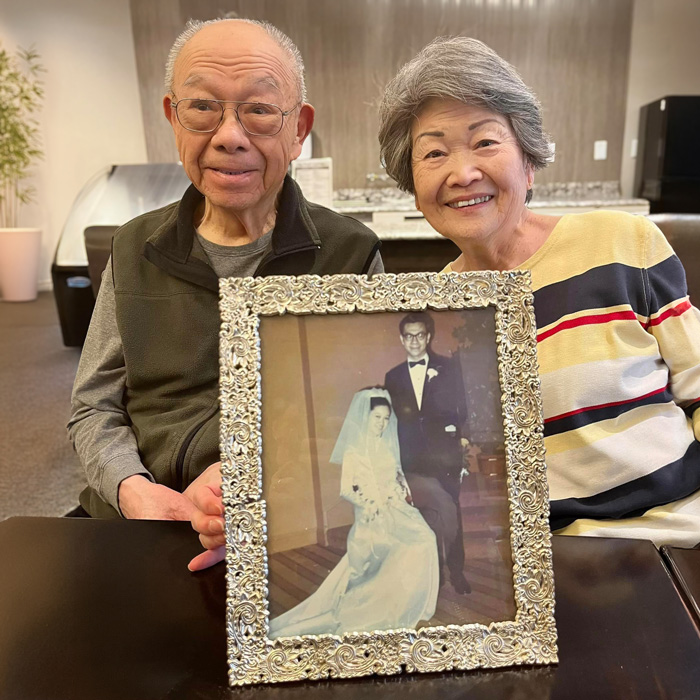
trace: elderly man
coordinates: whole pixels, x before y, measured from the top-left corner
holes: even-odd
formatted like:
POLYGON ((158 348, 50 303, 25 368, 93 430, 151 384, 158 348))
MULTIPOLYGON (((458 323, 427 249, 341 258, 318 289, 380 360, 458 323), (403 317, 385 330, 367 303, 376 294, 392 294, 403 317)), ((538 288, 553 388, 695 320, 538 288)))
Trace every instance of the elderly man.
POLYGON ((80 502, 91 516, 160 519, 191 519, 194 508, 189 496, 196 478, 218 459, 218 277, 282 274, 372 273, 383 270, 376 236, 361 224, 306 201, 296 184, 286 174, 291 161, 298 157, 314 121, 314 108, 305 102, 303 63, 298 50, 288 37, 269 24, 247 20, 191 21, 170 51, 166 75, 165 115, 172 126, 182 164, 192 184, 179 202, 134 219, 117 231, 75 382, 69 431, 89 482, 80 502))

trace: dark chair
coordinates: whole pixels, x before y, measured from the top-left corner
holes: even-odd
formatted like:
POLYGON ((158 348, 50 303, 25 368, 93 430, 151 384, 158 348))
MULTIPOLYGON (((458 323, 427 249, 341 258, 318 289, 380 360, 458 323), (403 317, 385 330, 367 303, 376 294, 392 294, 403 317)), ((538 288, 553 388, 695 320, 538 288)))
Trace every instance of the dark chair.
POLYGON ((700 214, 654 214, 647 217, 660 228, 675 251, 685 268, 690 299, 695 306, 700 306, 700 214))
POLYGON ((87 254, 89 275, 94 293, 96 299, 99 290, 102 274, 107 264, 111 251, 111 244, 114 233, 118 227, 116 226, 90 226, 85 229, 84 233, 85 245, 87 254))

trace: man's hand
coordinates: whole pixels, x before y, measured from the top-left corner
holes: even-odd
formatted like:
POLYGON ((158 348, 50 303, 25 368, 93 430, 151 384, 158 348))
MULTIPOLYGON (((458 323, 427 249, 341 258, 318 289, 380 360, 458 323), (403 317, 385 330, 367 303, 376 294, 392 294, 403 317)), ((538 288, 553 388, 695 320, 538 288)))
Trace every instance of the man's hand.
POLYGON ((163 485, 153 483, 142 475, 133 475, 123 480, 119 486, 118 495, 119 505, 123 515, 130 519, 171 520, 190 520, 195 506, 183 495, 163 485))
POLYGON ((194 529, 200 533, 199 539, 206 551, 192 559, 188 566, 191 571, 198 571, 209 567, 224 559, 225 553, 225 546, 224 525, 220 467, 222 463, 218 462, 211 465, 185 490, 184 495, 194 504, 190 517, 194 529))

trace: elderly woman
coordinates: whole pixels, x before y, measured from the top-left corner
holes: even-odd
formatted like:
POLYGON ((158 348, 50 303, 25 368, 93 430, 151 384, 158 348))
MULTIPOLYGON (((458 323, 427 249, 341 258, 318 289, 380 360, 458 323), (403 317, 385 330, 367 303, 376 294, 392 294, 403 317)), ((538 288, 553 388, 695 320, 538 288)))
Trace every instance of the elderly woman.
POLYGON ((549 151, 538 101, 511 65, 478 40, 457 37, 436 39, 409 62, 387 86, 380 113, 380 146, 386 169, 402 189, 414 195, 416 204, 432 227, 457 245, 462 253, 445 271, 530 269, 535 300, 552 526, 564 534, 649 538, 658 544, 695 545, 700 539, 700 405, 700 312, 689 304, 683 268, 659 230, 644 217, 603 211, 554 217, 528 210, 535 171, 547 165, 549 151))

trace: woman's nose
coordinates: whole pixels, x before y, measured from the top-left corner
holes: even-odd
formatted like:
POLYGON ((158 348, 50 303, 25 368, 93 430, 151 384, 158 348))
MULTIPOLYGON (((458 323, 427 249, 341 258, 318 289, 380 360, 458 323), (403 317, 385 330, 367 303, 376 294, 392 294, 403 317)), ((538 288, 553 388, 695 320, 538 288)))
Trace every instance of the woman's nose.
POLYGON ((483 174, 474 159, 467 154, 458 153, 453 155, 449 162, 450 172, 446 183, 451 186, 456 186, 465 187, 476 181, 478 181, 483 178, 483 174))

